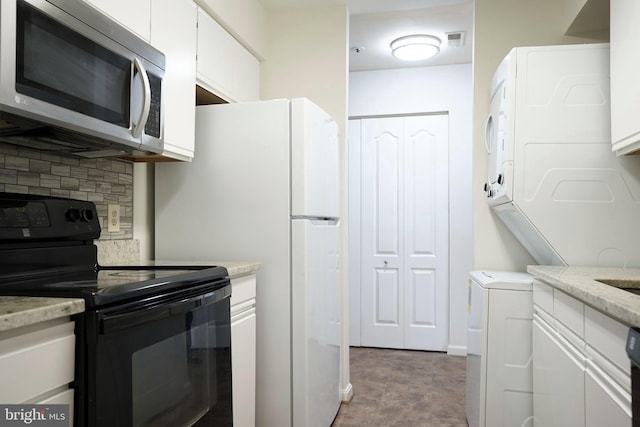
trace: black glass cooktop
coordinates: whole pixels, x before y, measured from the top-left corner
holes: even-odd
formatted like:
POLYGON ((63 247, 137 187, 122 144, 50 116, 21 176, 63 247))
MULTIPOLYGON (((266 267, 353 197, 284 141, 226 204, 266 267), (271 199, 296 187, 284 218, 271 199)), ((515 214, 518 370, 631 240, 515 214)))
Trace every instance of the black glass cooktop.
POLYGON ((58 269, 42 270, 35 272, 28 277, 0 276, 0 295, 17 295, 84 298, 87 308, 103 306, 121 302, 159 295, 208 283, 215 287, 215 283, 227 280, 228 273, 225 268, 217 266, 191 266, 135 267, 127 266, 68 271, 58 269))

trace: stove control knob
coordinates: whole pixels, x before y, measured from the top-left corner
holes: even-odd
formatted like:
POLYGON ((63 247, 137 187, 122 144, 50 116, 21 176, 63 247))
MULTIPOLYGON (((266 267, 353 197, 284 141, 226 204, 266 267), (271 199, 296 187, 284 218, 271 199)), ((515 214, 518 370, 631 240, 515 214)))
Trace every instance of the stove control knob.
POLYGON ((504 183, 504 178, 503 174, 499 174, 497 178, 497 183, 501 185, 504 183))
POLYGON ((79 209, 71 208, 66 213, 66 217, 68 221, 73 222, 77 222, 82 219, 81 218, 81 213, 79 209))
POLYGON ((95 217, 93 210, 84 208, 84 209, 81 210, 81 216, 83 221, 86 222, 91 222, 95 217))
POLYGON ((485 182, 484 185, 484 190, 485 192, 489 191, 489 189, 490 187, 488 182, 485 182))

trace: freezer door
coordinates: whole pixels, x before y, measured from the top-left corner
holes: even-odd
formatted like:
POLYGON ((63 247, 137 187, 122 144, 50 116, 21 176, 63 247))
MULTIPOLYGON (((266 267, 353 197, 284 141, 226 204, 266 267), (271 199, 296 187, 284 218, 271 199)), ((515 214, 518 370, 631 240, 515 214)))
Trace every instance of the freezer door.
POLYGON ((340 288, 339 265, 339 224, 330 221, 292 220, 292 298, 293 426, 324 427, 331 425, 340 406, 339 385, 340 359, 340 288))
POLYGON ((291 155, 292 216, 320 217, 337 218, 339 214, 339 134, 337 124, 327 113, 307 99, 299 98, 291 101, 292 114, 291 155))

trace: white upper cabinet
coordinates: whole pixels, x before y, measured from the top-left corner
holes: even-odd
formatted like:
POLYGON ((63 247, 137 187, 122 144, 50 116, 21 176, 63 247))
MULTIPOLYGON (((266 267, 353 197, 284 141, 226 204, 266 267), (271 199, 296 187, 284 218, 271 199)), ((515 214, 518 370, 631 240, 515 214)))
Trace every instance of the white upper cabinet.
POLYGON ((259 100, 259 61, 206 12, 199 8, 198 12, 197 59, 197 76, 198 84, 222 98, 231 102, 259 100))
POLYGON ((133 32, 146 41, 150 41, 151 23, 151 0, 84 0, 88 3, 91 4, 98 9, 133 32))
POLYGON ((636 0, 616 0, 610 2, 610 50, 611 80, 611 129, 613 149, 618 155, 631 153, 640 150, 640 79, 637 74, 637 70, 640 65, 640 27, 637 23, 640 19, 640 3, 636 0))
POLYGON ((267 42, 267 14, 260 0, 195 0, 193 1, 211 16, 258 58, 262 58, 266 57, 267 42))
POLYGON ((165 54, 166 64, 163 86, 164 120, 164 148, 162 156, 179 160, 191 160, 194 156, 195 134, 195 90, 196 68, 197 18, 197 8, 191 0, 152 0, 151 15, 151 44, 165 54))

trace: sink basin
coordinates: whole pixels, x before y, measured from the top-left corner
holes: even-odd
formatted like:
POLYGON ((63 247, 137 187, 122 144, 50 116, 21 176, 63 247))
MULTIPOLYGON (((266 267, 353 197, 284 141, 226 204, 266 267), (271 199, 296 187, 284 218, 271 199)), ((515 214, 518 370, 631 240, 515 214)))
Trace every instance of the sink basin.
POLYGON ((640 280, 616 279, 596 279, 598 282, 623 290, 636 294, 640 295, 640 280))

